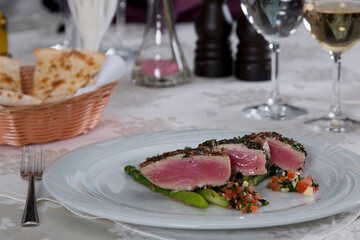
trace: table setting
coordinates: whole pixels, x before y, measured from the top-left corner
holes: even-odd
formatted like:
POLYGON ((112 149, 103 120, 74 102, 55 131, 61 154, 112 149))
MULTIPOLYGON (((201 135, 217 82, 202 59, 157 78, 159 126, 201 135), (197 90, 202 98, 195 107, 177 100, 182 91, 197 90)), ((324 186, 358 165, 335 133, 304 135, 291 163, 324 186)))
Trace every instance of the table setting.
MULTIPOLYGON (((204 69, 195 73, 195 68, 209 65, 198 40, 207 34, 199 29, 202 25, 197 22, 174 22, 169 1, 161 0, 149 1, 147 23, 127 23, 118 19, 111 24, 112 17, 120 18, 124 10, 117 5, 125 1, 110 1, 102 5, 100 1, 68 0, 74 26, 82 31, 77 32, 78 48, 108 54, 93 86, 87 85, 77 91, 71 99, 60 100, 61 106, 70 109, 76 100, 110 85, 107 94, 90 103, 95 107, 101 105, 98 118, 83 112, 87 102, 69 114, 74 118, 70 130, 80 128, 83 118, 93 120, 91 127, 85 127, 70 136, 44 139, 53 128, 46 129, 47 121, 67 122, 67 116, 57 116, 53 113, 31 124, 41 124, 39 131, 45 131, 39 135, 30 131, 31 137, 14 139, 8 132, 14 133, 13 126, 4 128, 2 135, 0 149, 0 239, 231 239, 247 238, 264 239, 360 239, 360 136, 360 88, 358 60, 360 45, 356 43, 360 35, 357 18, 360 7, 358 2, 331 1, 330 8, 341 9, 333 14, 326 12, 328 0, 304 1, 291 1, 275 11, 274 5, 245 0, 241 2, 242 11, 261 36, 270 43, 272 67, 271 80, 251 81, 237 78, 234 71, 217 77, 205 76, 204 69), (260 132, 277 132, 304 145, 307 154, 303 170, 304 176, 310 174, 319 182, 319 188, 309 197, 299 193, 275 192, 265 186, 269 178, 254 187, 270 203, 252 214, 211 205, 203 209, 190 206, 163 194, 155 192, 133 180, 123 169, 128 165, 137 167, 150 157, 184 148, 195 148, 204 141, 226 139, 260 132), (128 39, 126 45, 132 57, 116 50, 114 36, 128 39), (92 13, 103 19, 101 25, 85 20, 91 13, 90 9, 103 9, 92 13), (327 19, 337 19, 340 26, 326 25, 317 14, 328 14, 327 19), (35 211, 27 224, 22 222, 22 218, 28 207, 35 211), (117 24, 126 24, 120 34, 117 24), (27 197, 37 199, 32 203, 26 203, 27 197), (329 36, 321 36, 322 26, 329 36), (100 103, 99 99, 107 97, 106 101, 100 103), (265 9, 259 14, 259 7, 265 9), (329 51, 333 66, 329 61, 329 51)), ((49 14, 36 21, 52 23, 47 26, 30 21, 8 18, 8 51, 14 59, 19 59, 22 66, 39 66, 38 56, 34 56, 33 49, 58 46, 58 51, 69 51, 60 44, 67 37, 66 33, 56 33, 53 26, 62 20, 63 15, 49 14)), ((235 62, 239 41, 236 27, 237 19, 228 18, 229 11, 224 6, 220 14, 225 25, 231 20, 232 30, 222 34, 235 62)), ((34 108, 41 114, 40 106, 46 104, 56 107, 56 103, 42 103, 34 108)), ((0 113, 14 114, 3 105, 0 113)), ((28 122, 13 125, 21 130, 28 122)), ((214 1, 201 1, 205 5, 214 1)))

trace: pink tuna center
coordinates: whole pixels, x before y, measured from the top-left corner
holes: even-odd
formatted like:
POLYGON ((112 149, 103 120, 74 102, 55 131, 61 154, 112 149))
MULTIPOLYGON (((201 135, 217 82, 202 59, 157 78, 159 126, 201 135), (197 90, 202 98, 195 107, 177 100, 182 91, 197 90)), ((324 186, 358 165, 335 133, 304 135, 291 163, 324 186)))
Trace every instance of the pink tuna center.
POLYGON ((189 190, 196 186, 215 185, 224 184, 226 180, 230 177, 230 169, 228 165, 228 162, 224 161, 210 160, 207 158, 196 157, 198 158, 190 160, 186 159, 187 160, 182 159, 172 160, 165 164, 159 164, 159 165, 147 170, 143 169, 146 177, 153 183, 158 186, 165 188, 178 189, 185 189, 189 190))
POLYGON ((231 168, 233 173, 241 172, 244 176, 252 176, 256 175, 265 174, 267 173, 266 166, 265 168, 266 160, 263 154, 253 151, 249 150, 247 151, 243 151, 225 150, 224 152, 228 155, 231 161, 231 168))
POLYGON ((285 143, 280 142, 276 140, 270 140, 269 143, 271 158, 271 164, 274 164, 284 170, 295 170, 299 168, 303 165, 304 159, 304 154, 293 149, 292 146, 285 143))

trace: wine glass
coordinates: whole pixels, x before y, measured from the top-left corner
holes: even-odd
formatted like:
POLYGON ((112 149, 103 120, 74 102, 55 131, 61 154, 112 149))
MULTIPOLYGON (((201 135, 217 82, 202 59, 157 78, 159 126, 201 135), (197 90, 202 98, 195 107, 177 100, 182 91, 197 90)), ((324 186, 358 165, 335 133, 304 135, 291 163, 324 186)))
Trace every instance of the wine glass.
POLYGON ((305 26, 312 35, 321 45, 325 50, 329 51, 331 58, 334 62, 333 67, 333 86, 332 99, 329 113, 325 116, 315 119, 305 121, 304 123, 333 132, 339 132, 352 131, 360 126, 359 122, 349 118, 342 112, 340 104, 340 84, 341 62, 342 55, 344 51, 350 49, 360 38, 360 1, 356 0, 315 0, 304 3, 304 22, 305 26))
POLYGON ((127 30, 126 18, 126 14, 127 0, 118 0, 118 6, 116 12, 115 18, 116 22, 116 26, 115 37, 113 41, 112 41, 114 45, 105 51, 105 54, 108 55, 116 54, 121 57, 126 61, 131 61, 135 59, 137 52, 137 51, 131 48, 128 40, 126 40, 126 36, 128 29, 127 30))
POLYGON ((69 48, 79 48, 81 45, 80 40, 80 36, 74 22, 73 21, 69 7, 67 0, 63 0, 63 19, 64 23, 65 31, 64 33, 65 37, 62 42, 56 44, 49 47, 59 50, 69 48))
POLYGON ((280 45, 282 38, 288 37, 290 34, 294 33, 296 28, 298 27, 302 20, 303 0, 241 0, 241 7, 249 22, 253 24, 256 29, 269 43, 272 54, 272 72, 271 76, 272 88, 268 98, 265 103, 258 105, 245 108, 243 111, 246 117, 256 119, 286 120, 294 118, 307 113, 307 110, 287 104, 282 98, 279 91, 278 80, 279 73, 278 68, 280 45))

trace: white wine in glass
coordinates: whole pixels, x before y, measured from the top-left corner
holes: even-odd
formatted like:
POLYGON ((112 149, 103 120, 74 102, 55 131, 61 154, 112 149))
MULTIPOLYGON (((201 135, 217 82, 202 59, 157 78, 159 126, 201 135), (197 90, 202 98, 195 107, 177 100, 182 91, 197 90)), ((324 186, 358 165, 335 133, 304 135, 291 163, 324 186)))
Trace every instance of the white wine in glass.
POLYGON ((322 47, 329 52, 334 63, 333 70, 333 87, 332 100, 329 113, 325 116, 315 119, 305 121, 305 123, 318 128, 334 132, 342 132, 351 131, 360 127, 359 122, 349 118, 342 112, 340 101, 340 87, 341 65, 341 60, 343 52, 355 45, 360 38, 360 1, 348 0, 316 0, 307 2, 304 6, 304 22, 305 26, 315 39, 318 40, 322 47))
POLYGON ((256 29, 270 44, 270 48, 272 52, 272 66, 271 75, 272 89, 265 103, 258 105, 245 108, 243 111, 246 117, 254 119, 260 119, 283 120, 291 119, 307 113, 306 110, 298 107, 292 106, 284 102, 279 92, 278 81, 278 58, 280 50, 280 44, 282 39, 287 37, 296 30, 302 20, 304 0, 241 0, 241 7, 249 22, 253 24, 256 29))

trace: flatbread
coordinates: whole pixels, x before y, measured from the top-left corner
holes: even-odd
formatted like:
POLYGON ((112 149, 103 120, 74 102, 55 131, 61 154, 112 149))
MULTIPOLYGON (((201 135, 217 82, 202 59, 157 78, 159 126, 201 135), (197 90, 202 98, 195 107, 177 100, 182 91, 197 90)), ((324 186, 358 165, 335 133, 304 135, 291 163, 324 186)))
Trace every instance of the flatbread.
POLYGON ((73 97, 73 95, 63 95, 59 96, 49 97, 44 100, 43 103, 50 103, 64 101, 69 99, 73 97))
POLYGON ((20 61, 15 59, 10 58, 8 57, 0 56, 0 89, 4 89, 13 91, 17 92, 21 92, 21 87, 20 68, 20 61))
POLYGON ((94 75, 98 73, 100 70, 106 57, 104 54, 87 50, 77 50, 75 49, 59 50, 48 48, 42 49, 35 49, 34 52, 37 62, 34 74, 34 83, 31 94, 42 100, 49 98, 61 96, 74 95, 77 90, 82 87, 87 85, 94 75))
POLYGON ((31 96, 18 92, 16 92, 8 90, 0 89, 0 105, 7 106, 21 106, 36 105, 41 103, 41 100, 31 96))

